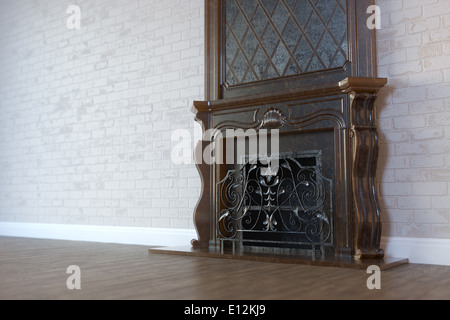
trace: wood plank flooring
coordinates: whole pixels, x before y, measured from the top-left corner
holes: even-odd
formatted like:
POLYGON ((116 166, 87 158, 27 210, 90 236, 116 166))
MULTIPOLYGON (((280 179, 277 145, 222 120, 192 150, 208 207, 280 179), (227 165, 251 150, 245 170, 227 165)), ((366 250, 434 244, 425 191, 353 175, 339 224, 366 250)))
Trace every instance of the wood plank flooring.
POLYGON ((278 264, 262 262, 228 260, 155 254, 148 254, 148 247, 141 246, 31 239, 0 237, 0 299, 41 299, 56 300, 87 299, 108 300, 112 299, 207 300, 243 300, 362 299, 450 299, 450 267, 442 266, 408 264, 381 272, 381 290, 369 290, 366 285, 369 275, 363 270, 318 267, 314 266, 278 264), (70 276, 66 271, 69 265, 78 265, 81 269, 81 290, 69 290, 66 285, 66 280, 70 276))

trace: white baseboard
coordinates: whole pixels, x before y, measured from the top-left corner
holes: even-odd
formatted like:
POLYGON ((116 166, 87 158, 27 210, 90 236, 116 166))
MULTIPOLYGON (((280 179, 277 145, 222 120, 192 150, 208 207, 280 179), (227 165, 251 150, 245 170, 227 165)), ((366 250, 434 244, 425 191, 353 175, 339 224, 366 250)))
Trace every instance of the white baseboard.
POLYGON ((391 257, 408 258, 410 263, 424 264, 445 265, 450 266, 450 239, 419 238, 388 237, 383 237, 381 243, 381 247, 385 249, 385 255, 391 257))
MULTIPOLYGON (((191 240, 197 237, 195 230, 185 229, 146 228, 130 227, 104 226, 70 225, 5 222, 0 222, 0 236, 20 237, 44 239, 50 239, 80 241, 111 243, 129 244, 153 246, 184 246, 189 245, 191 240)), ((445 265, 450 265, 450 239, 411 238, 393 237, 383 237, 381 247, 385 249, 386 256, 400 258, 408 258, 410 263, 445 265)))
POLYGON ((180 246, 189 245, 190 241, 197 237, 195 230, 185 229, 144 228, 136 227, 100 226, 78 225, 45 224, 31 223, 0 222, 0 236, 21 237, 30 238, 80 241, 142 245, 153 246, 180 246))

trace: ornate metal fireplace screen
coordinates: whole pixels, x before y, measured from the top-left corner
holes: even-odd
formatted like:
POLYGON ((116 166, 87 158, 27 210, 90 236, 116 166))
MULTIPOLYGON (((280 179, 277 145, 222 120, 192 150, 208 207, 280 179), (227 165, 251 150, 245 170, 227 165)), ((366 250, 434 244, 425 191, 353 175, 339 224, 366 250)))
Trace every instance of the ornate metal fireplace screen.
POLYGON ((321 151, 309 151, 301 153, 280 154, 279 169, 276 175, 262 175, 262 169, 266 167, 259 162, 247 163, 236 170, 229 170, 224 179, 217 183, 217 235, 219 241, 228 241, 237 242, 246 247, 275 247, 305 249, 310 249, 316 246, 334 246, 333 235, 333 216, 332 212, 333 182, 322 175, 321 151))

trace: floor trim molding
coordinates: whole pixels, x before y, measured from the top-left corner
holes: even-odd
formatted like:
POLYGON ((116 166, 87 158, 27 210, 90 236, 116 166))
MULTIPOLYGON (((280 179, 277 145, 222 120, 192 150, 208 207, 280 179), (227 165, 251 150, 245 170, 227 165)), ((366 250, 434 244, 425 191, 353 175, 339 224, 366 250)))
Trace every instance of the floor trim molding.
POLYGON ((157 246, 177 246, 189 244, 192 239, 196 237, 196 230, 184 229, 147 228, 137 227, 107 226, 74 225, 52 224, 26 223, 5 222, 0 222, 0 236, 21 237, 29 238, 48 239, 109 243, 157 246))
MULTIPOLYGON (((21 237, 31 238, 64 240, 98 242, 170 247, 184 246, 189 245, 191 240, 197 237, 195 230, 185 229, 148 228, 134 227, 106 226, 72 225, 30 223, 7 222, 0 222, 0 236, 21 237)), ((391 237, 382 237, 381 247, 385 249, 386 257, 408 258, 410 263, 445 265, 450 266, 450 239, 413 238, 391 237)))
POLYGON ((450 266, 450 239, 420 238, 392 237, 383 237, 381 243, 381 247, 385 249, 386 256, 399 257, 403 257, 408 258, 410 263, 424 264, 445 265, 450 266))

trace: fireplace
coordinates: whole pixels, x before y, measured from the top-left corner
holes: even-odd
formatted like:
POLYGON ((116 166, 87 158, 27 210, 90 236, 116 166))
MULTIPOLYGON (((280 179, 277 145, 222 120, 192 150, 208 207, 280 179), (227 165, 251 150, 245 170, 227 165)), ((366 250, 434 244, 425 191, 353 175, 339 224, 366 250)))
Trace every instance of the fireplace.
POLYGON ((195 119, 202 125, 205 135, 196 148, 194 155, 202 183, 202 192, 194 213, 194 221, 198 237, 192 241, 191 253, 231 257, 291 261, 363 261, 383 261, 384 253, 380 246, 381 220, 375 182, 378 154, 378 139, 375 104, 377 92, 386 85, 387 79, 376 78, 375 31, 367 25, 369 0, 300 0, 290 1, 268 0, 206 0, 206 74, 205 81, 206 101, 194 101, 195 119), (210 156, 213 149, 215 158, 232 159, 236 161, 204 161, 204 155, 210 156), (232 132, 244 134, 244 145, 239 147, 240 140, 233 136, 232 132), (250 147, 251 141, 257 141, 258 149, 250 147), (276 140, 262 139, 267 136, 277 136, 276 140), (277 165, 268 164, 268 158, 276 161, 277 165), (258 142, 267 140, 267 146, 258 142))
MULTIPOLYGON (((229 250, 248 252, 268 252, 362 258, 382 258, 384 254, 380 247, 381 225, 375 182, 378 152, 377 131, 374 104, 377 92, 385 85, 387 80, 376 78, 375 32, 367 27, 369 0, 291 1, 261 0, 206 0, 206 83, 207 101, 195 101, 196 117, 206 131, 212 129, 227 141, 226 133, 231 130, 254 131, 254 134, 277 132, 279 144, 277 173, 265 174, 264 156, 266 149, 256 157, 248 148, 238 156, 242 161, 205 164, 201 158, 214 139, 207 137, 198 146, 196 157, 204 189, 193 217, 199 237, 192 242, 194 248, 229 250)), ((223 148, 225 154, 236 151, 228 146, 223 148)))

